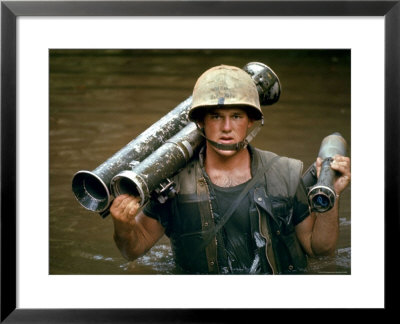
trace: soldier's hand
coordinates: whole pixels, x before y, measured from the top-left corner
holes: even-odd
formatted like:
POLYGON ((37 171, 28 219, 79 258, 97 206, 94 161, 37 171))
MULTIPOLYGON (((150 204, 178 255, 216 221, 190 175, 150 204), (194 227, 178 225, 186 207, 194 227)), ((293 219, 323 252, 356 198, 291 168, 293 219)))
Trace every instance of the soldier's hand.
POLYGON ((115 198, 110 208, 110 212, 113 218, 114 222, 127 224, 132 225, 135 223, 135 217, 140 207, 140 198, 125 194, 119 196, 115 198))
MULTIPOLYGON (((339 176, 335 178, 334 188, 338 196, 349 184, 351 180, 351 162, 349 157, 345 157, 340 155, 335 155, 331 164, 332 169, 338 172, 339 176)), ((323 160, 318 157, 316 161, 317 175, 319 178, 321 167, 323 160)))

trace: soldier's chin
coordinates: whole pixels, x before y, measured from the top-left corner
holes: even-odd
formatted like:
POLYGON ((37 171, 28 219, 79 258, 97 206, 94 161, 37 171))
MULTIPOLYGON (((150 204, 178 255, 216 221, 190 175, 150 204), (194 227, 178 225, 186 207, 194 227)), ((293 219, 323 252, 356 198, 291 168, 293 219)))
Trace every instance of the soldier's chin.
POLYGON ((217 150, 217 152, 216 152, 218 156, 222 159, 228 159, 235 156, 237 153, 237 151, 227 151, 217 150))

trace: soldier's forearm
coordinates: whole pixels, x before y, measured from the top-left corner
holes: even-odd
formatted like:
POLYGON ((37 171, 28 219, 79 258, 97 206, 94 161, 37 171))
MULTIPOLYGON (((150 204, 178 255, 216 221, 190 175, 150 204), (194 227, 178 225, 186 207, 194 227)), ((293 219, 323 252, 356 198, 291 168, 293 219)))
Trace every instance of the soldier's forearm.
POLYGON ((313 228, 311 240, 311 245, 314 255, 319 256, 324 256, 333 254, 336 248, 339 232, 339 221, 338 216, 339 204, 339 200, 337 199, 333 208, 325 213, 317 213, 316 221, 313 228))

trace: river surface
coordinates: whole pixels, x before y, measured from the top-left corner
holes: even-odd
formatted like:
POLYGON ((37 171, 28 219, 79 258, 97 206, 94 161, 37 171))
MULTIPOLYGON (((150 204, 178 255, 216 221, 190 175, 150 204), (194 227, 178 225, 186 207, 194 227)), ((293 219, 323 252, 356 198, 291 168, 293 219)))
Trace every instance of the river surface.
MULTIPOLYGON (((214 65, 225 64, 242 67, 249 62, 261 62, 271 67, 279 77, 282 87, 281 99, 273 106, 264 106, 265 125, 252 143, 255 147, 302 160, 306 168, 314 162, 322 139, 333 132, 341 132, 348 144, 348 156, 351 156, 350 52, 333 50, 50 50, 50 161, 49 270, 50 274, 176 274, 168 238, 164 237, 144 256, 133 262, 126 261, 120 254, 113 241, 113 226, 111 217, 102 218, 99 214, 84 209, 77 201, 71 189, 72 176, 78 171, 94 169, 184 100, 190 96, 196 79, 206 70, 214 65)), ((340 200, 340 234, 335 256, 309 260, 311 274, 351 274, 351 186, 342 193, 340 200)))

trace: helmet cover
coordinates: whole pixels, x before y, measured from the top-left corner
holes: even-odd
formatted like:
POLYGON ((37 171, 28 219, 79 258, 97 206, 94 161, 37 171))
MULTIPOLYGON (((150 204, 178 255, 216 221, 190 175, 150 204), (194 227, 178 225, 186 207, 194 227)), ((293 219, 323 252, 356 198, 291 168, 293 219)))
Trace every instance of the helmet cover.
POLYGON ((193 90, 192 103, 189 113, 189 119, 192 121, 197 121, 202 118, 207 110, 212 108, 235 107, 239 106, 247 111, 251 119, 258 120, 262 119, 263 115, 260 105, 259 96, 256 85, 250 75, 243 70, 233 66, 223 65, 219 65, 204 72, 198 79, 193 90))

